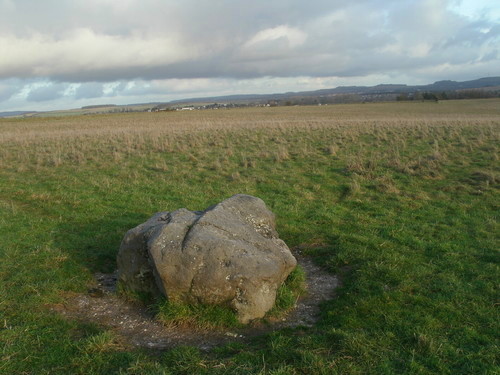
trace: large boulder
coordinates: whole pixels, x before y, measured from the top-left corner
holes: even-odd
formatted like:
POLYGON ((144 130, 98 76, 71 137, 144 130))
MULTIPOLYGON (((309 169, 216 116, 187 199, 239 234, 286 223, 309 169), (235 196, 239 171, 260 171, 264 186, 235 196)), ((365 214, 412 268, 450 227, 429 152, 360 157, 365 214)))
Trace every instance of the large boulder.
POLYGON ((248 195, 239 194, 203 211, 190 211, 184 208, 173 212, 160 212, 144 223, 128 231, 123 240, 117 258, 119 271, 118 276, 122 288, 131 291, 166 295, 169 300, 194 303, 226 305, 234 308, 242 324, 263 316, 274 306, 277 290, 296 265, 296 260, 285 243, 279 238, 275 228, 275 217, 262 200, 248 195))

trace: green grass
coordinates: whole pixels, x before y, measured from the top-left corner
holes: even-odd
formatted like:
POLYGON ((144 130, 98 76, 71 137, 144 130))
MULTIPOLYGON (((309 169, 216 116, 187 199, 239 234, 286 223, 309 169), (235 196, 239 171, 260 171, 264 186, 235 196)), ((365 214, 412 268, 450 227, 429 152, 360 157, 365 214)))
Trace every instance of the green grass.
MULTIPOLYGON (((12 120, 0 120, 0 374, 470 374, 499 374, 498 351, 499 314, 498 310, 499 250, 498 235, 500 101, 494 100, 429 103, 393 103, 169 113, 12 120), (185 207, 197 211, 237 193, 260 196, 277 215, 279 236, 291 247, 298 246, 330 271, 341 275, 343 283, 334 300, 322 304, 320 321, 312 328, 285 329, 242 343, 229 344, 207 353, 183 346, 160 354, 131 348, 109 327, 65 319, 50 309, 73 293, 86 293, 94 272, 113 272, 117 250, 124 233, 157 212, 185 207)), ((182 311, 164 308, 164 314, 176 317, 193 315, 182 311)), ((280 291, 284 307, 291 301, 290 292, 280 291)), ((216 310, 215 320, 223 314, 216 310)))
POLYGON ((227 307, 211 305, 198 305, 176 302, 162 302, 158 308, 158 319, 163 322, 166 326, 171 326, 175 327, 182 326, 187 328, 191 327, 199 329, 237 328, 243 327, 239 323, 236 315, 232 310, 227 307))
POLYGON ((290 273, 290 274, 282 285, 278 288, 276 298, 275 306, 269 311, 268 315, 272 317, 280 317, 293 308, 297 302, 298 299, 307 292, 305 287, 306 275, 300 264, 290 273))

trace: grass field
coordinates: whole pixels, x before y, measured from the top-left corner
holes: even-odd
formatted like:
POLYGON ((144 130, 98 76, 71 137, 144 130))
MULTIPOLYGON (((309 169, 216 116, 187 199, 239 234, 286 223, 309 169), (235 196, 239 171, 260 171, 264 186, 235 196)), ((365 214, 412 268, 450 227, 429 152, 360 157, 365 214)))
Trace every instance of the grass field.
POLYGON ((490 100, 365 104, 312 107, 290 107, 0 120, 0 374, 484 374, 499 374, 499 247, 498 237, 500 100, 490 100), (301 246, 304 252, 344 281, 335 299, 323 304, 321 318, 314 328, 286 329, 253 339, 249 344, 233 343, 208 352, 186 346, 159 353, 128 347, 111 328, 65 319, 50 309, 73 294, 86 292, 94 273, 114 271, 116 253, 124 233, 158 211, 181 209, 201 210, 237 192, 260 196, 277 215, 279 235, 290 247, 301 246))

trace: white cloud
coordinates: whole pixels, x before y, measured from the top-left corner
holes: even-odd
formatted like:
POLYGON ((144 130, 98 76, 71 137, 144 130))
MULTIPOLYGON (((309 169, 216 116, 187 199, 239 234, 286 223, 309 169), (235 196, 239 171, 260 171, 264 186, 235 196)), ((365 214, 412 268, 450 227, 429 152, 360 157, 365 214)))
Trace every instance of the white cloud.
POLYGON ((136 67, 140 69, 165 64, 177 63, 187 59, 196 58, 198 54, 195 48, 183 42, 175 36, 144 36, 140 35, 120 36, 97 34, 89 29, 76 29, 60 38, 37 33, 27 38, 21 38, 14 35, 0 35, 0 49, 2 53, 0 60, 0 77, 20 76, 35 77, 49 77, 80 72, 130 68, 136 67))
POLYGON ((290 48, 294 48, 301 45, 305 42, 307 38, 307 34, 297 28, 293 28, 286 25, 281 25, 273 28, 269 28, 260 31, 255 34, 249 41, 244 44, 244 48, 250 48, 256 45, 273 41, 280 40, 285 40, 290 48))

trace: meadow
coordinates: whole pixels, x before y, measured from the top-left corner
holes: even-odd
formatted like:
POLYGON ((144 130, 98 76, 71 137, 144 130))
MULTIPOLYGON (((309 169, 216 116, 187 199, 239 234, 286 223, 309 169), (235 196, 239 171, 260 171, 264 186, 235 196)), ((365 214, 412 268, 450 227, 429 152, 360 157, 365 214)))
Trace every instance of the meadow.
POLYGON ((76 116, 0 120, 0 374, 439 374, 498 374, 499 305, 498 296, 499 267, 498 238, 500 99, 430 102, 385 103, 76 116), (111 272, 116 269, 116 253, 125 232, 157 212, 182 208, 201 210, 238 192, 261 197, 277 216, 277 231, 290 248, 297 248, 343 281, 335 299, 321 304, 321 316, 316 326, 277 330, 245 342, 230 343, 209 351, 183 346, 161 352, 132 347, 110 327, 62 317, 51 308, 64 303, 71 295, 86 293, 96 272, 111 272))

